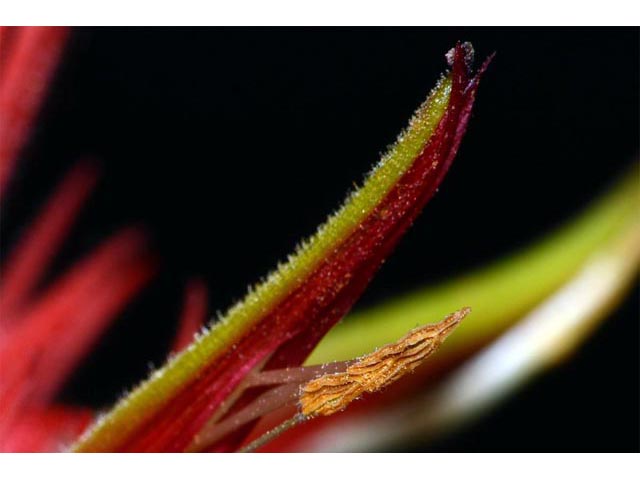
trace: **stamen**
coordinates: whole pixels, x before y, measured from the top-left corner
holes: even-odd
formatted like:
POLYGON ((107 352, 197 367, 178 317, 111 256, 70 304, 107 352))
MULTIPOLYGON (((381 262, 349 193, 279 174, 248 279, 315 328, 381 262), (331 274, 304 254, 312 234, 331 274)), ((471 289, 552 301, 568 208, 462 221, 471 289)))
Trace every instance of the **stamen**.
POLYGON ((471 310, 468 306, 451 314, 439 323, 416 328, 396 342, 384 346, 354 362, 340 362, 347 367, 344 371, 325 374, 309 381, 299 389, 299 412, 292 417, 239 450, 241 452, 252 452, 290 428, 316 416, 327 416, 345 409, 352 401, 358 398, 364 393, 373 393, 378 392, 408 373, 412 372, 427 358, 434 353, 460 322, 471 310))
POLYGON ((256 371, 249 374, 245 380, 220 408, 196 437, 187 451, 201 451, 206 449, 214 443, 249 422, 280 408, 294 404, 298 401, 301 387, 304 383, 323 375, 344 371, 353 362, 349 361, 312 366, 269 370, 265 372, 256 371), (269 386, 274 387, 261 395, 245 407, 226 418, 224 417, 246 390, 255 387, 264 387, 269 386))
POLYGON ((297 403, 299 410, 294 416, 263 435, 239 451, 244 452, 253 451, 290 428, 312 417, 330 415, 342 410, 365 392, 372 393, 379 391, 416 368, 437 349, 458 324, 471 310, 467 307, 453 313, 439 323, 416 328, 395 343, 386 345, 356 360, 305 367, 278 369, 262 372, 257 371, 248 375, 243 383, 194 439, 187 451, 205 451, 227 435, 273 411, 297 403), (223 418, 244 392, 249 388, 273 386, 250 403, 236 412, 223 418))
POLYGON ((354 361, 347 361, 343 362, 335 362, 327 364, 279 369, 270 370, 251 375, 247 382, 247 387, 260 386, 289 383, 297 383, 301 384, 323 375, 341 372, 345 370, 354 361))
POLYGON ((301 413, 308 417, 331 415, 344 409, 350 403, 366 392, 373 393, 381 390, 401 377, 411 372, 436 350, 465 316, 470 312, 470 308, 466 307, 450 315, 438 324, 428 325, 413 330, 395 343, 387 345, 363 357, 347 368, 345 372, 325 375, 309 382, 303 387, 300 399, 301 413))
POLYGON ((267 391, 241 410, 218 423, 212 428, 199 433, 195 438, 188 451, 203 451, 228 434, 238 429, 251 421, 259 418, 273 411, 289 405, 295 404, 298 400, 300 388, 300 384, 285 384, 267 391))
POLYGON ((253 452, 281 434, 287 430, 307 420, 309 418, 299 412, 298 414, 278 425, 244 447, 240 448, 237 452, 242 453, 249 453, 253 452))

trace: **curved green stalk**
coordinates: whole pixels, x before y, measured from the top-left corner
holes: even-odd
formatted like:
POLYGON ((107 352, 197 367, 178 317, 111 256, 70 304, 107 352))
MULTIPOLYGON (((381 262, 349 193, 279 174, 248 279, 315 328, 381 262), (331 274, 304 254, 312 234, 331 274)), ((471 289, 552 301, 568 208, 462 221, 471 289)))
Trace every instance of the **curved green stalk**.
POLYGON ((308 359, 307 364, 316 364, 353 358, 391 341, 410 329, 430 319, 442 317, 464 305, 472 306, 473 313, 441 349, 439 356, 458 353, 472 345, 485 342, 498 334, 553 292, 574 275, 589 256, 615 236, 638 215, 640 208, 639 170, 637 164, 618 184, 577 218, 536 244, 473 273, 456 278, 434 287, 428 287, 365 311, 351 315, 327 335, 308 359))

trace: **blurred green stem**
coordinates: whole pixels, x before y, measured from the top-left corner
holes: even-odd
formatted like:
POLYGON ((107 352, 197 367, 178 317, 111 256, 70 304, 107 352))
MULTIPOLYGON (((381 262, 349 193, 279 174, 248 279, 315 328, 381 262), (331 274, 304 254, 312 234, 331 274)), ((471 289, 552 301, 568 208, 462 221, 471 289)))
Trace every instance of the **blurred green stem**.
POLYGON ((437 354, 440 358, 460 352, 472 346, 485 343, 497 335, 568 281, 581 267, 590 255, 620 235, 638 216, 640 209, 639 168, 636 164, 613 189, 593 204, 579 217, 532 246, 467 275, 453 279, 439 285, 422 289, 368 310, 353 314, 329 333, 309 358, 306 364, 317 364, 354 358, 392 341, 418 325, 441 318, 463 306, 472 306, 473 312, 437 354))

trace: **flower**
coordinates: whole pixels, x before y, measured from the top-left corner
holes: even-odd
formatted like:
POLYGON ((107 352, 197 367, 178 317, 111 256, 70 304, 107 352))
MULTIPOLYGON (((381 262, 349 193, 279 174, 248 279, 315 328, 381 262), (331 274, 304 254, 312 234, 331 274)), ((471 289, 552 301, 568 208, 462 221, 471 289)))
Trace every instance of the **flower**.
MULTIPOLYGON (((198 333, 194 342, 186 346, 207 316, 207 288, 199 279, 188 282, 180 328, 169 361, 109 411, 92 421, 93 413, 52 406, 53 394, 117 313, 153 278, 161 262, 150 251, 143 228, 127 228, 113 236, 40 293, 35 288, 100 175, 92 162, 81 163, 71 171, 4 265, 0 296, 3 322, 0 351, 3 367, 0 430, 4 450, 58 449, 62 443, 77 451, 234 451, 253 438, 260 445, 290 425, 316 414, 295 415, 272 430, 281 421, 265 414, 290 415, 313 381, 333 382, 341 372, 350 372, 350 363, 331 364, 327 357, 317 363, 331 371, 325 381, 315 366, 300 367, 329 329, 347 313, 383 262, 443 180, 465 132, 485 62, 476 75, 471 74, 473 51, 469 44, 459 44, 446 55, 452 69, 438 83, 409 126, 360 188, 350 195, 342 208, 284 264, 216 323, 198 333)), ((10 172, 20 146, 24 143, 66 35, 66 29, 35 29, 1 31, 3 36, 12 39, 6 65, 19 65, 5 70, 23 81, 0 79, 2 105, 17 128, 3 142, 2 172, 10 172), (20 104, 14 100, 31 78, 39 80, 31 101, 20 104)), ((477 328, 465 337, 469 344, 485 342, 497 336, 499 323, 492 323, 485 332, 477 328)), ((310 438, 324 427, 315 419, 288 434, 310 438)), ((357 390, 377 393, 357 406, 364 409, 397 388, 391 387, 380 396, 376 387, 357 390)), ((632 267, 616 277, 622 280, 605 291, 618 292, 628 281, 632 267)), ((554 289, 547 275, 535 300, 540 301, 554 289)), ((371 349, 396 340, 387 328, 371 349)), ((403 384, 417 384, 431 368, 413 375, 403 384)), ((623 257, 635 259, 626 266, 637 265, 634 249, 621 248, 623 257)), ((412 351, 413 344, 400 341, 388 348, 412 351)), ((568 272, 583 260, 582 256, 563 271, 568 272)), ((530 298, 522 304, 530 306, 535 302, 530 298)), ((423 322, 438 319, 425 315, 423 322)), ((355 385, 348 375, 346 385, 355 385)), ((517 296, 511 305, 520 306, 517 296)), ((287 445, 286 435, 279 445, 287 445)))

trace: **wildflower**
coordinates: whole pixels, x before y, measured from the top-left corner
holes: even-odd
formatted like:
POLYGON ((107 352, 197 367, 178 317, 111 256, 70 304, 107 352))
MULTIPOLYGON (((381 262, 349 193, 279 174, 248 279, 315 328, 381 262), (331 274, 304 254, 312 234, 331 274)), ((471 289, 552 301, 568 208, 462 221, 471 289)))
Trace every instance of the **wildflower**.
MULTIPOLYGON (((495 348, 516 337, 527 340, 523 362, 527 365, 548 365, 531 361, 532 356, 557 351, 591 319, 602 316, 603 305, 629 284, 638 266, 637 226, 628 220, 633 189, 624 184, 603 208, 609 215, 594 215, 588 231, 603 233, 580 243, 579 253, 558 259, 559 248, 494 275, 479 275, 479 281, 466 283, 463 299, 447 313, 466 304, 481 305, 478 320, 462 325, 436 358, 419 368, 469 311, 460 309, 440 324, 414 327, 443 317, 416 302, 385 311, 383 324, 367 313, 366 336, 357 320, 340 326, 316 348, 335 323, 343 318, 441 183, 454 158, 469 120, 480 78, 489 61, 472 74, 473 50, 469 44, 459 44, 446 55, 451 71, 442 77, 400 138, 343 206, 279 268, 216 322, 202 329, 208 313, 206 284, 196 278, 188 281, 179 326, 168 362, 103 415, 55 404, 55 392, 120 310, 149 283, 161 266, 140 226, 126 228, 111 237, 43 289, 38 289, 48 264, 55 255, 100 176, 94 162, 81 162, 68 174, 3 265, 0 286, 0 362, 3 376, 0 386, 0 449, 7 450, 141 451, 229 451, 258 449, 292 426, 297 426, 265 447, 289 450, 326 447, 320 440, 338 421, 345 428, 341 444, 352 450, 368 443, 361 440, 362 411, 371 420, 370 427, 397 436, 408 434, 406 415, 417 417, 422 401, 392 402, 428 383, 429 376, 490 342, 519 315, 548 298, 567 281, 591 253, 605 247, 616 260, 614 280, 580 312, 562 312, 566 329, 546 342, 535 344, 535 336, 506 335, 495 348), (487 314, 486 301, 495 300, 496 285, 507 285, 529 268, 547 272, 554 261, 563 275, 547 275, 528 292, 503 300, 511 315, 487 314), (349 335, 365 341, 349 342, 349 335)), ((3 130, 0 172, 0 195, 5 195, 19 149, 24 145, 67 34, 66 29, 1 29, 0 40, 10 47, 0 61, 8 66, 0 76, 0 106, 13 127, 3 130)), ((432 393, 442 401, 427 400, 438 416, 413 425, 433 430, 451 417, 462 418, 484 399, 482 389, 451 397, 465 377, 463 373, 432 393)), ((535 313, 518 331, 532 332, 544 323, 535 313)), ((564 239, 569 244, 581 235, 578 228, 564 239)), ((485 371, 489 388, 495 378, 485 371)))

